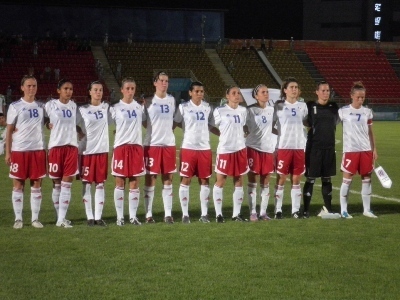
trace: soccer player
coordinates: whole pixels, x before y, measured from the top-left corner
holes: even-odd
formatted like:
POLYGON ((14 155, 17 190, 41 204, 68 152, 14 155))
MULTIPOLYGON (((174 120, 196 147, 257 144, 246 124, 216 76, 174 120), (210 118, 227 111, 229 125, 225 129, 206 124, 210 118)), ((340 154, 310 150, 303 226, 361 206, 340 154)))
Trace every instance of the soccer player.
POLYGON ((201 216, 199 221, 205 223, 209 223, 208 210, 208 203, 210 190, 209 185, 209 179, 212 173, 212 154, 210 144, 209 131, 219 135, 219 130, 213 127, 212 116, 212 109, 210 105, 203 100, 204 94, 204 85, 200 82, 192 82, 189 89, 189 94, 191 98, 188 102, 180 104, 174 118, 175 124, 184 130, 184 134, 180 156, 180 169, 181 181, 179 191, 179 196, 183 214, 182 223, 190 223, 189 212, 189 189, 192 177, 197 175, 200 186, 200 190, 201 216))
POLYGON ((176 172, 176 154, 175 137, 173 131, 173 119, 175 111, 175 99, 171 95, 167 94, 168 86, 168 75, 162 71, 154 75, 153 82, 156 90, 154 96, 144 103, 146 121, 143 122, 143 126, 147 129, 144 142, 144 152, 146 173, 145 178, 144 196, 146 216, 146 223, 155 223, 152 213, 152 207, 154 196, 154 191, 158 174, 162 175, 163 188, 162 193, 165 214, 164 221, 168 224, 173 224, 172 209, 173 196, 172 191, 172 181, 173 173, 176 172))
POLYGON ((73 85, 70 80, 62 79, 57 83, 57 92, 59 95, 59 99, 53 99, 47 102, 45 106, 45 110, 49 118, 49 122, 51 130, 48 148, 49 148, 48 157, 48 167, 49 177, 53 180, 52 201, 57 214, 57 220, 56 227, 72 228, 70 221, 65 219, 66 215, 71 199, 71 187, 74 176, 78 174, 78 149, 76 124, 77 106, 71 99, 73 92, 73 85))
POLYGON ((343 181, 340 190, 340 197, 341 213, 342 217, 348 219, 353 217, 347 211, 348 196, 350 187, 353 177, 357 172, 361 175, 362 183, 361 193, 364 211, 364 216, 372 218, 378 218, 371 210, 370 206, 372 189, 371 188, 371 175, 374 163, 378 156, 374 137, 372 129, 372 123, 373 115, 371 110, 363 105, 365 99, 366 91, 364 85, 360 82, 355 82, 352 87, 350 94, 352 103, 339 109, 339 116, 343 126, 343 155, 341 165, 341 169, 343 173, 343 181))
POLYGON ((3 155, 5 151, 6 131, 7 133, 6 127, 7 129, 7 124, 5 116, 3 113, 0 113, 0 155, 3 155))
POLYGON ((331 204, 332 198, 332 188, 331 177, 336 175, 335 133, 339 120, 338 113, 338 107, 336 102, 330 101, 330 86, 326 81, 320 81, 316 87, 317 101, 311 101, 307 102, 308 113, 307 124, 309 128, 307 138, 305 159, 306 163, 306 181, 303 188, 303 201, 304 203, 303 218, 309 218, 309 208, 312 197, 314 184, 317 177, 321 177, 322 186, 321 190, 324 203, 324 207, 320 214, 332 213, 332 208, 331 204))
POLYGON ((127 77, 122 80, 121 87, 122 99, 118 102, 110 107, 111 118, 115 122, 116 130, 113 155, 111 164, 112 174, 115 178, 114 201, 117 214, 117 219, 116 223, 119 227, 124 225, 124 192, 126 178, 129 182, 129 194, 128 198, 129 204, 129 220, 132 225, 142 225, 136 215, 140 197, 139 182, 139 177, 145 174, 144 162, 144 156, 142 142, 142 134, 143 106, 134 100, 136 88, 136 84, 133 78, 127 77))
POLYGON ((271 173, 274 173, 274 156, 275 146, 273 141, 274 137, 272 129, 274 110, 274 106, 268 106, 269 96, 268 87, 263 84, 259 84, 252 90, 252 97, 258 101, 247 108, 247 118, 245 130, 248 134, 246 138, 247 154, 248 163, 250 170, 248 173, 248 195, 250 215, 250 221, 265 220, 270 220, 267 214, 267 209, 269 198, 269 185, 271 173), (257 196, 257 182, 258 176, 260 183, 260 194, 261 198, 260 213, 258 217, 256 210, 257 196))
POLYGON ((23 218, 22 216, 25 180, 29 178, 31 189, 30 200, 32 215, 31 221, 32 226, 36 228, 41 228, 44 226, 38 221, 42 198, 41 187, 42 178, 46 176, 46 154, 44 148, 44 136, 43 132, 44 118, 44 105, 35 101, 35 97, 37 90, 37 81, 34 76, 25 75, 21 81, 22 98, 18 101, 11 103, 8 110, 7 118, 6 148, 5 159, 6 164, 10 166, 10 172, 9 176, 13 181, 12 203, 15 215, 14 229, 21 229, 23 226, 23 218))
POLYGON ((282 206, 285 182, 288 175, 292 175, 291 182, 292 218, 300 218, 300 211, 301 195, 300 182, 301 176, 305 171, 305 138, 303 130, 303 123, 307 117, 307 107, 305 103, 298 101, 299 87, 297 80, 292 77, 288 77, 283 83, 281 89, 281 99, 275 103, 274 122, 277 125, 278 137, 276 164, 276 168, 279 178, 275 193, 275 219, 282 219, 282 206))
POLYGON ((81 127, 82 132, 85 136, 82 156, 81 157, 81 166, 80 175, 83 185, 83 200, 85 207, 87 218, 87 222, 88 226, 92 226, 96 225, 103 226, 107 226, 105 222, 101 219, 105 200, 104 183, 107 177, 108 169, 108 159, 109 143, 108 124, 109 104, 102 102, 103 90, 103 85, 98 81, 94 81, 89 84, 88 90, 90 95, 90 103, 79 107, 77 117, 77 125, 81 127), (95 208, 93 215, 91 188, 92 183, 95 183, 95 208))
POLYGON ((216 214, 216 220, 219 224, 225 222, 222 212, 223 192, 223 188, 225 184, 227 176, 232 176, 235 189, 233 193, 233 213, 232 220, 240 222, 247 221, 240 213, 244 195, 243 188, 243 180, 242 176, 249 171, 247 160, 247 154, 243 127, 245 126, 247 114, 246 108, 238 105, 242 100, 242 96, 239 87, 234 86, 228 88, 226 92, 226 99, 229 101, 224 106, 218 107, 213 112, 215 123, 219 128, 220 132, 215 169, 216 175, 216 181, 213 190, 213 197, 216 214))

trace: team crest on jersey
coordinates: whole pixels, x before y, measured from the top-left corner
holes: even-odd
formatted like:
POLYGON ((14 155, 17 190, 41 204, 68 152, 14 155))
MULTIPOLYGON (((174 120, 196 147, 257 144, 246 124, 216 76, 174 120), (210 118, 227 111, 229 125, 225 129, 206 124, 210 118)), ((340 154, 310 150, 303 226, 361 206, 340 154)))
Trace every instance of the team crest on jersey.
POLYGON ((89 114, 93 114, 90 110, 88 113, 89 114))

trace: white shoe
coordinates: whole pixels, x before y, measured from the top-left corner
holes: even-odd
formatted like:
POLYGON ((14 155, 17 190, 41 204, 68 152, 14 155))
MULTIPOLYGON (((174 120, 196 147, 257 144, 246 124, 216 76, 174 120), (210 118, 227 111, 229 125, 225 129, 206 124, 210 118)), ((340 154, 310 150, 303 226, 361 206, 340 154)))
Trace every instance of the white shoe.
POLYGON ((374 215, 372 211, 366 211, 368 212, 364 212, 363 215, 367 217, 374 218, 379 218, 375 215, 374 215))
POLYGON ((13 226, 14 229, 19 229, 23 228, 23 224, 22 220, 16 220, 13 226))
POLYGON ((326 214, 329 214, 329 212, 325 206, 323 206, 320 212, 320 213, 316 216, 321 217, 326 214))
POLYGON ((116 222, 116 225, 119 226, 124 226, 125 222, 124 224, 124 220, 122 217, 120 220, 119 218, 116 222))
POLYGON ((36 228, 43 228, 44 227, 38 220, 34 220, 32 223, 32 226, 36 228))
POLYGON ((72 228, 74 226, 70 225, 70 221, 69 221, 65 219, 61 222, 57 222, 56 225, 58 227, 68 228, 72 228))
POLYGON ((352 219, 353 218, 350 214, 349 215, 347 211, 343 211, 341 215, 342 217, 343 218, 348 219, 352 219))

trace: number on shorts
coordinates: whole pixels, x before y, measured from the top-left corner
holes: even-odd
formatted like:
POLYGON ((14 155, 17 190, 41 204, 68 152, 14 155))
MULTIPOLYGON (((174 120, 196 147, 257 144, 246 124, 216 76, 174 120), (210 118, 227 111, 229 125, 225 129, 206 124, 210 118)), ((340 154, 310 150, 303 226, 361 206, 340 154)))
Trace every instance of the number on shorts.
POLYGON ((187 172, 189 167, 189 163, 185 162, 182 162, 181 165, 181 171, 186 172, 187 172))
POLYGON ((227 164, 227 160, 223 160, 219 159, 217 163, 217 164, 219 167, 219 169, 225 169, 227 164))
POLYGON ((278 163, 278 167, 276 168, 281 169, 283 167, 284 161, 282 160, 281 159, 278 163))
POLYGON ((251 158, 249 158, 248 161, 249 166, 252 167, 253 165, 253 159, 251 158))
POLYGON ((345 167, 346 168, 351 164, 351 160, 349 159, 345 159, 346 162, 345 167))
POLYGON ((15 173, 19 171, 18 170, 19 167, 17 163, 13 163, 15 164, 11 164, 10 167, 11 172, 15 173))
POLYGON ((89 167, 82 167, 82 172, 84 176, 88 176, 89 174, 89 167))
POLYGON ((114 163, 114 169, 120 168, 118 169, 123 169, 123 160, 115 160, 114 163))
POLYGON ((154 159, 150 157, 146 157, 145 160, 146 166, 151 167, 152 167, 154 163, 154 159))
POLYGON ((49 163, 49 172, 56 173, 58 170, 58 164, 49 163))

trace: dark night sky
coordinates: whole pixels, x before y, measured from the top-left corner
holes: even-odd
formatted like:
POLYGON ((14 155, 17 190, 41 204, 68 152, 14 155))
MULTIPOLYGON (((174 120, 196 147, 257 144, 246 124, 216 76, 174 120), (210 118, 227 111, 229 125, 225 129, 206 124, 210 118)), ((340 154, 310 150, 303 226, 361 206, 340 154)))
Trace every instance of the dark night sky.
POLYGON ((288 39, 292 36, 296 39, 302 39, 302 0, 233 0, 212 1, 208 0, 186 1, 179 0, 169 1, 152 0, 144 1, 120 1, 102 0, 98 1, 80 0, 48 0, 36 1, 38 0, 24 1, 15 0, 13 1, 2 1, 3 3, 18 4, 30 4, 43 5, 48 4, 52 5, 85 6, 137 7, 163 8, 198 9, 216 9, 225 11, 225 38, 261 38, 288 39))

